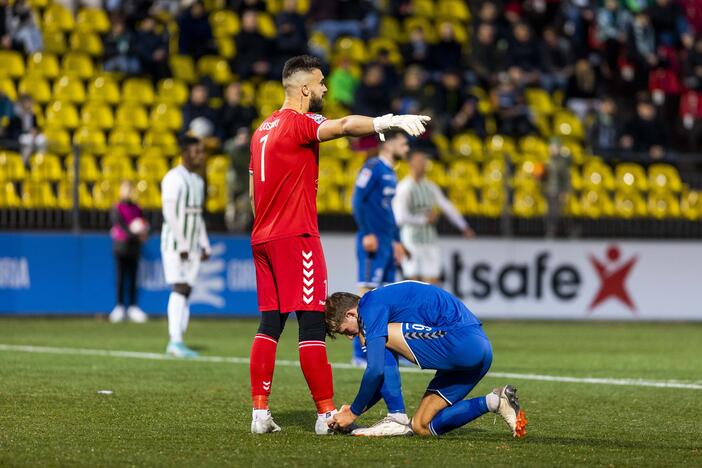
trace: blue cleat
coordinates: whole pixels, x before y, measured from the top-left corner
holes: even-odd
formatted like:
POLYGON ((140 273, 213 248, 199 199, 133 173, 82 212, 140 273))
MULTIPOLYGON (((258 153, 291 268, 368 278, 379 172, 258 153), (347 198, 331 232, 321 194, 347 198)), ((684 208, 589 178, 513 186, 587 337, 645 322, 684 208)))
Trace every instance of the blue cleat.
POLYGON ((170 341, 168 345, 166 350, 166 354, 178 358, 194 358, 199 356, 199 353, 190 349, 182 342, 174 342, 170 341))

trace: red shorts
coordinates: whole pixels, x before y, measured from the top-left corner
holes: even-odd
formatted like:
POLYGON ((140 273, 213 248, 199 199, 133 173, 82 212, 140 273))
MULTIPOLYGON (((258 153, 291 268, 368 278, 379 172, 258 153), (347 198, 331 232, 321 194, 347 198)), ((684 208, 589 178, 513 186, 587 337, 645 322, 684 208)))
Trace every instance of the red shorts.
POLYGON ((304 237, 300 236, 275 240, 252 246, 256 275, 259 311, 271 311, 275 310, 285 313, 297 311, 323 311, 327 294, 327 272, 324 254, 319 237, 304 237))

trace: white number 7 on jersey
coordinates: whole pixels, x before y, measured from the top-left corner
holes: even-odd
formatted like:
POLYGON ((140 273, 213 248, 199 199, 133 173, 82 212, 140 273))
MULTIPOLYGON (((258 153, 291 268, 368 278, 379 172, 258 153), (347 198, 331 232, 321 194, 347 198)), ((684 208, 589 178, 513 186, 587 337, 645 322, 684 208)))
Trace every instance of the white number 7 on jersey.
POLYGON ((266 143, 269 135, 267 134, 259 139, 261 144, 262 142, 261 159, 261 182, 265 182, 265 153, 266 143))

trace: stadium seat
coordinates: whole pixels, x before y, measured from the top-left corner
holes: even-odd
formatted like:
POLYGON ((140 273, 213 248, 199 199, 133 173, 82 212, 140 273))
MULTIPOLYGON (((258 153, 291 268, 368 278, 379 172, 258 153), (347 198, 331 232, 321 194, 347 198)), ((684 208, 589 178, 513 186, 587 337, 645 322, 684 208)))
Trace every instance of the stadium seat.
POLYGON ((144 137, 144 147, 159 147, 165 156, 175 156, 179 151, 179 147, 175 135, 168 131, 161 131, 149 130, 144 137))
POLYGON ((680 205, 678 200, 671 191, 654 191, 649 194, 648 201, 648 215, 656 219, 675 218, 680 217, 680 205))
POLYGON ((52 96, 54 100, 81 104, 86 101, 86 93, 82 81, 77 77, 69 75, 63 75, 57 79, 57 80, 54 84, 52 96))
POLYGON ((618 217, 627 219, 643 217, 647 216, 647 210, 645 202, 639 191, 633 190, 629 187, 623 190, 618 190, 615 194, 615 198, 614 202, 615 206, 615 212, 618 217))
POLYGON ((108 32, 110 28, 110 20, 105 10, 98 8, 82 8, 78 13, 76 17, 76 30, 83 32, 94 32, 104 34, 108 32))
POLYGON ((437 38, 432 22, 429 19, 421 17, 416 16, 412 17, 404 19, 404 36, 409 37, 410 33, 416 28, 420 28, 424 31, 424 36, 427 42, 432 43, 436 42, 437 38))
POLYGON ((516 165, 515 173, 512 179, 512 184, 516 189, 529 190, 534 190, 540 186, 540 177, 543 173, 544 167, 543 163, 537 160, 527 159, 516 165))
POLYGON ((445 19, 449 19, 466 23, 470 20, 471 16, 467 3, 461 0, 439 0, 436 13, 438 18, 445 19))
MULTIPOLYGON (((68 181, 64 181, 58 184, 58 193, 57 202, 58 208, 65 210, 73 209, 73 182, 68 181)), ((79 207, 82 209, 92 209, 94 206, 92 198, 87 186, 84 182, 80 182, 78 188, 79 192, 78 196, 79 200, 79 207)))
POLYGON ((570 168, 570 180, 571 188, 576 191, 582 190, 584 186, 583 178, 581 173, 577 167, 573 165, 570 168))
POLYGON ((210 183, 207 187, 206 211, 213 213, 220 213, 225 210, 228 202, 228 198, 227 185, 223 183, 210 183))
POLYGON ((329 43, 328 38, 320 31, 313 31, 308 41, 308 47, 313 51, 325 57, 329 57, 331 54, 331 47, 329 43))
MULTIPOLYGON (((100 176, 100 172, 98 168, 95 156, 85 153, 81 153, 78 159, 79 163, 79 177, 80 181, 91 182, 95 182, 100 176)), ((65 169, 68 180, 72 180, 75 178, 74 163, 74 159, 73 155, 70 155, 65 158, 65 169)))
POLYGON ((527 104, 531 109, 533 111, 537 113, 549 116, 553 114, 555 110, 555 106, 550 95, 549 95, 547 91, 541 88, 528 88, 525 92, 525 97, 527 104))
POLYGON ((590 189, 585 191, 581 194, 580 203, 583 215, 590 218, 595 219, 602 217, 610 217, 614 215, 614 206, 609 196, 605 191, 598 189, 590 189))
POLYGON ((502 157, 506 155, 510 156, 516 153, 516 146, 512 137, 501 135, 493 135, 486 140, 486 147, 489 157, 502 157))
POLYGON ((47 149, 49 152, 61 155, 67 155, 71 150, 71 142, 69 133, 64 128, 45 128, 44 133, 47 143, 47 149))
POLYGON ((62 63, 62 73, 70 75, 74 75, 84 80, 92 78, 95 73, 92 59, 87 54, 80 52, 69 52, 63 56, 62 63))
POLYGON ((482 187, 482 179, 477 164, 472 161, 462 160, 458 160, 451 163, 449 167, 448 182, 450 186, 455 188, 458 190, 470 188, 478 188, 482 187))
POLYGON ((37 181, 46 181, 55 182, 63 179, 64 175, 62 167, 59 159, 56 155, 48 153, 36 153, 30 157, 30 179, 37 181))
POLYGON ((182 113, 179 106, 164 104, 158 104, 152 108, 150 119, 150 128, 156 130, 161 130, 180 131, 183 125, 182 113))
POLYGON ((262 35, 268 39, 275 39, 277 34, 277 29, 274 21, 272 17, 265 13, 259 13, 257 18, 258 28, 258 32, 262 35))
POLYGON ((20 154, 10 151, 0 150, 0 181, 21 181, 25 179, 26 173, 24 162, 20 154))
POLYGON ((49 183, 40 181, 31 181, 27 180, 22 185, 22 207, 28 209, 54 208, 57 207, 57 202, 56 197, 49 183))
POLYGON ((236 55, 237 51, 235 42, 229 38, 221 37, 215 39, 217 47, 218 54, 225 59, 229 60, 233 59, 236 55))
POLYGON ((702 194, 698 191, 684 190, 681 196, 680 209, 681 207, 681 215, 685 218, 691 221, 696 221, 702 218, 702 194))
POLYGON ((118 153, 112 153, 103 157, 101 161, 103 178, 109 180, 118 182, 125 180, 132 180, 134 177, 134 171, 130 159, 118 153))
POLYGON ((544 216, 547 211, 547 205, 545 199, 537 187, 536 189, 517 189, 514 194, 512 211, 515 216, 525 218, 530 218, 544 216))
POLYGON ((448 185, 448 180, 446 172, 446 168, 441 161, 431 160, 433 161, 429 161, 426 174, 427 178, 435 183, 440 187, 444 188, 448 185))
POLYGON ((83 106, 81 113, 81 121, 83 126, 99 128, 103 130, 110 130, 114 125, 114 119, 112 111, 108 105, 97 102, 90 102, 83 106))
POLYGON ((10 100, 15 101, 17 100, 17 92, 14 83, 12 79, 8 77, 0 77, 0 94, 2 94, 9 98, 10 100))
POLYGON ((54 31, 43 31, 44 52, 54 54, 62 54, 66 52, 67 48, 65 36, 63 32, 59 30, 54 31))
POLYGON ((579 165, 583 164, 586 160, 584 151, 582 145, 578 141, 571 139, 562 139, 561 144, 561 151, 566 153, 571 159, 572 163, 579 165))
POLYGON ((209 55, 200 58, 197 63, 197 71, 200 76, 208 76, 216 83, 221 85, 232 81, 233 77, 227 60, 219 56, 209 55))
POLYGON ((31 75, 39 75, 49 79, 54 79, 59 75, 60 71, 59 62, 57 57, 54 53, 41 52, 37 52, 30 55, 27 60, 27 73, 31 75))
POLYGON ((92 32, 82 32, 76 31, 71 33, 69 39, 69 44, 72 50, 73 51, 82 52, 94 57, 99 57, 103 55, 103 46, 99 34, 92 32))
POLYGON ((370 60, 376 60, 380 52, 384 50, 387 51, 390 62, 396 66, 402 65, 403 60, 399 50, 397 42, 391 39, 384 37, 377 37, 369 40, 368 45, 368 51, 367 58, 370 60))
POLYGON ((505 201, 505 194, 503 189, 499 186, 492 185, 484 187, 481 192, 480 213, 484 216, 494 218, 499 217, 503 212, 505 201))
POLYGON ((643 192, 648 190, 648 181, 644 168, 638 164, 634 163, 621 163, 616 166, 615 171, 615 183, 618 190, 623 191, 639 191, 643 192))
POLYGON ((140 205, 145 209, 159 209, 161 206, 161 195, 158 181, 152 181, 140 180, 136 185, 137 198, 140 205))
POLYGON ((73 144, 79 148, 80 148, 81 152, 86 152, 92 154, 100 155, 106 152, 107 146, 104 132, 100 128, 96 128, 88 126, 83 126, 76 130, 73 136, 73 144))
POLYGON ((122 98, 123 102, 144 105, 150 105, 155 101, 153 87, 151 81, 143 78, 127 78, 122 85, 122 98))
POLYGON ((356 63, 365 63, 368 59, 366 51, 366 46, 362 39, 350 37, 341 37, 336 42, 334 46, 334 56, 347 58, 356 63))
POLYGON ((137 174, 138 178, 154 182, 160 182, 168 171, 170 169, 164 157, 142 156, 137 159, 137 174))
POLYGON ((72 31, 75 27, 74 19, 71 11, 61 4, 60 3, 52 2, 44 12, 43 19, 43 31, 66 31, 64 32, 72 31))
POLYGON ((14 183, 10 182, 5 182, 0 185, 0 207, 5 208, 17 208, 21 206, 21 200, 17 193, 16 188, 14 183))
POLYGON ((401 26, 397 18, 390 16, 385 15, 381 17, 380 24, 379 32, 379 36, 390 39, 394 41, 400 42, 404 42, 404 34, 401 26))
POLYGON ((25 65, 23 57, 19 52, 11 50, 0 50, 0 76, 4 76, 14 78, 19 78, 23 76, 25 72, 25 65))
POLYGON ((611 169, 608 165, 599 160, 593 160, 585 165, 583 169, 583 184, 586 189, 597 190, 606 190, 610 191, 614 189, 615 184, 611 169))
POLYGON ((449 188, 448 197, 451 201, 454 204, 461 214, 466 215, 480 215, 480 206, 474 189, 465 187, 460 188, 455 186, 453 188, 449 188))
POLYGON ((170 67, 174 78, 188 84, 194 84, 199 80, 195 69, 195 65, 192 57, 185 55, 171 55, 169 59, 170 67))
POLYGON ((496 159, 486 162, 483 167, 482 176, 483 185, 487 187, 502 187, 504 183, 505 163, 501 160, 496 159))
POLYGON ((584 134, 582 123, 576 115, 568 111, 560 110, 554 116, 554 122, 553 133, 558 136, 569 138, 573 138, 582 141, 584 134))
POLYGON ((650 190, 658 192, 663 191, 671 191, 678 194, 682 189, 682 183, 677 169, 672 165, 660 163, 650 165, 648 172, 649 185, 650 190))
POLYGON ((345 181, 344 173, 342 167, 341 161, 333 157, 320 157, 319 164, 319 181, 324 180, 326 186, 334 188, 343 186, 345 181))
POLYGON ((435 15, 436 11, 436 6, 432 0, 412 0, 412 13, 419 17, 432 19, 435 15))
MULTIPOLYGON (((208 158, 206 165, 206 175, 208 183, 213 182, 211 183, 225 182, 230 166, 230 158, 226 155, 216 155, 208 158)), ((320 172, 321 170, 322 160, 320 157, 320 172)), ((322 178, 320 174, 320 181, 322 178)))
POLYGON ((32 74, 26 76, 19 81, 18 90, 19 94, 29 94, 38 104, 47 104, 51 99, 52 93, 48 81, 44 77, 37 75, 30 75, 32 74))
POLYGON ((521 138, 519 141, 519 149, 524 155, 530 159, 535 159, 546 162, 549 158, 549 146, 547 142, 541 138, 533 135, 529 135, 521 138))
POLYGON ((563 214, 567 216, 576 217, 583 217, 583 209, 578 196, 575 192, 567 192, 563 208, 563 214))
POLYGON ((212 13, 209 18, 213 33, 216 38, 224 37, 226 38, 230 38, 238 34, 240 29, 240 24, 239 19, 235 12, 228 10, 222 10, 212 13))
POLYGON ((482 161, 484 156, 483 142, 477 135, 465 133, 467 134, 461 134, 454 136, 451 145, 453 152, 457 155, 461 157, 469 158, 474 161, 482 161))
POLYGON ((108 137, 108 142, 109 146, 123 149, 127 153, 131 155, 138 155, 142 149, 141 140, 139 133, 131 127, 118 126, 111 130, 108 137))
POLYGON ((490 97, 486 91, 482 88, 478 86, 472 86, 469 92, 478 99, 478 112, 485 115, 492 114, 494 111, 492 103, 490 97))
POLYGON ((260 85, 257 91, 256 98, 257 106, 260 107, 261 105, 268 104, 279 106, 283 101, 285 97, 284 90, 280 83, 276 81, 266 81, 260 85))
POLYGON ((161 103, 183 105, 188 101, 189 95, 189 91, 187 85, 183 82, 176 79, 168 78, 160 81, 157 86, 156 102, 161 103))
POLYGON ((74 129, 79 125, 80 121, 78 113, 74 105, 68 102, 54 101, 47 106, 45 120, 46 127, 64 129, 74 129))
POLYGON ((101 76, 93 79, 88 85, 88 97, 90 101, 103 102, 112 105, 117 105, 120 101, 120 93, 118 85, 112 79, 105 76, 101 76))
POLYGON ((95 184, 93 188, 93 205, 95 209, 104 210, 110 210, 118 200, 119 196, 119 181, 107 180, 103 180, 100 182, 95 184))
POLYGON ((149 118, 146 109, 142 106, 136 103, 129 103, 127 104, 121 104, 117 109, 115 119, 117 126, 125 128, 133 128, 139 130, 144 130, 148 128, 149 124, 149 118))

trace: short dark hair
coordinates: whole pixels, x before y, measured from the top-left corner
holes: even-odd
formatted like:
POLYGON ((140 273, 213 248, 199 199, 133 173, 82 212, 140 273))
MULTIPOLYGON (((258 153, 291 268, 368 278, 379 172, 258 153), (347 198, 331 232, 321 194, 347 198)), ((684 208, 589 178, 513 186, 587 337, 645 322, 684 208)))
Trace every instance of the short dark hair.
POLYGON ((298 71, 310 72, 316 69, 322 70, 322 64, 318 58, 310 55, 301 55, 290 58, 286 61, 283 68, 282 79, 285 80, 298 71))
POLYGON ((180 138, 179 143, 181 150, 181 151, 185 151, 189 146, 194 145, 200 143, 200 139, 196 137, 189 135, 186 134, 180 138))
POLYGON ((402 135, 402 136, 406 136, 405 132, 401 130, 389 130, 384 132, 383 131, 384 138, 385 136, 385 140, 383 143, 382 139, 380 143, 381 146, 386 143, 388 143, 393 140, 402 135))
POLYGON ((346 312, 358 306, 360 299, 360 297, 354 294, 346 292, 338 292, 334 293, 326 299, 325 308, 325 314, 326 332, 329 337, 333 339, 335 338, 339 327, 344 320, 346 312))

